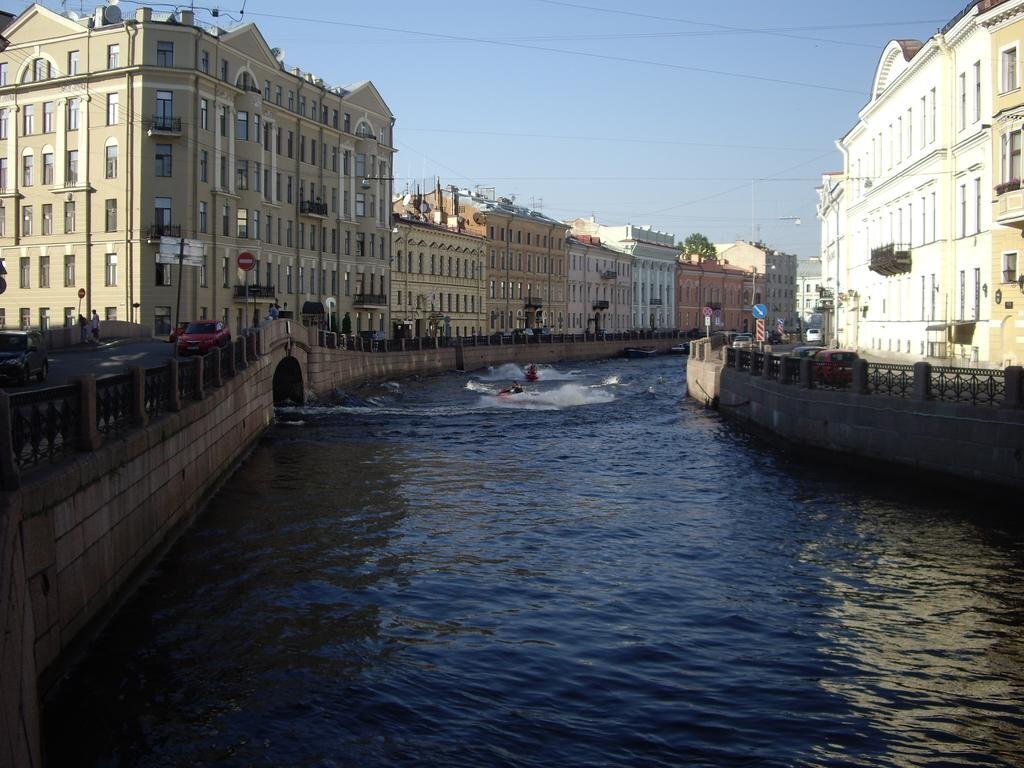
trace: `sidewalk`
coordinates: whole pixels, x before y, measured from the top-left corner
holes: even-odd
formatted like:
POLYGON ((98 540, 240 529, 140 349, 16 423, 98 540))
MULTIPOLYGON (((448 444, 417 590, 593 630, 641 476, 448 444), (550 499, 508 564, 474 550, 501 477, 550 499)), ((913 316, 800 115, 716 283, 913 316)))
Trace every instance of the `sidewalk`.
POLYGON ((57 353, 63 354, 70 353, 84 353, 101 351, 116 347, 128 345, 134 343, 149 343, 153 341, 164 341, 164 337, 135 337, 117 338, 101 339, 98 343, 86 342, 67 347, 56 348, 47 350, 48 354, 57 353))

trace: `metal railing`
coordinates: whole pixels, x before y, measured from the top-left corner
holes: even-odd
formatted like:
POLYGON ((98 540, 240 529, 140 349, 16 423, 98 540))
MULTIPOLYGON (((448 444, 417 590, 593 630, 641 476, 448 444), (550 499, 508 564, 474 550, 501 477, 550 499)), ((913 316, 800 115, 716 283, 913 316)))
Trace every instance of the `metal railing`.
POLYGON ((155 416, 167 411, 170 397, 170 372, 167 365, 153 368, 146 369, 144 383, 144 410, 150 416, 155 416))
POLYGON ((299 213, 303 214, 321 216, 328 216, 328 206, 325 202, 301 200, 299 202, 299 213))
POLYGON ((144 127, 148 130, 167 132, 180 133, 182 122, 180 117, 156 115, 146 122, 144 127))
POLYGON ((811 360, 813 386, 821 389, 846 390, 851 388, 852 380, 852 366, 844 363, 820 360, 811 360))
POLYGON ((353 305, 358 306, 382 306, 386 305, 386 296, 383 294, 358 293, 353 296, 353 305))
POLYGON ((186 360, 179 361, 178 396, 183 400, 192 397, 196 389, 198 358, 193 358, 186 360))
POLYGON ((169 224, 153 224, 148 227, 147 232, 147 239, 154 240, 164 236, 171 237, 181 237, 181 226, 169 224))
POLYGON ((904 364, 876 363, 869 362, 867 366, 868 376, 867 384, 869 393, 906 398, 913 396, 914 386, 914 365, 904 364))
POLYGON ((272 298, 276 297, 275 287, 271 285, 263 285, 256 284, 248 286, 242 285, 234 285, 234 298, 241 298, 250 297, 257 298, 272 298))
POLYGON ((130 425, 133 384, 131 374, 125 373, 117 375, 104 377, 96 381, 96 409, 97 425, 100 433, 108 435, 125 431, 130 425))
POLYGON ((948 402, 968 402, 972 404, 997 405, 1003 402, 1005 395, 1005 381, 1004 372, 984 369, 932 367, 929 388, 931 396, 938 400, 948 402))
POLYGON ((51 461, 77 449, 77 441, 80 433, 81 407, 80 387, 76 384, 66 385, 10 395, 12 442, 15 465, 19 468, 26 468, 47 460, 51 461))

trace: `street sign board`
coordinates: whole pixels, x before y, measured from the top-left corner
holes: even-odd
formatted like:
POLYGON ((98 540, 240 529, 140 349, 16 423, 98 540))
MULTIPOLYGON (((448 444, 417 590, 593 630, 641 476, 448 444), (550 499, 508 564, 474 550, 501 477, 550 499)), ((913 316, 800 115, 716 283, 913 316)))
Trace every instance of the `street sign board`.
MULTIPOLYGON (((179 263, 179 257, 178 253, 158 252, 156 255, 156 263, 161 264, 168 264, 175 265, 179 263)), ((180 260, 183 266, 201 267, 205 264, 202 255, 189 255, 186 250, 186 253, 180 260)))
POLYGON ((704 319, 705 321, 705 325, 709 327, 711 324, 711 318, 709 315, 705 315, 704 319))
POLYGON ((238 254, 236 261, 239 269, 247 272, 254 268, 255 262, 255 257, 250 252, 244 251, 238 254))
POLYGON ((781 318, 777 318, 776 324, 779 330, 779 332, 782 332, 784 328, 785 322, 784 318, 779 317, 781 318))
POLYGON ((704 306, 702 311, 705 318, 710 318, 712 314, 712 308, 708 306, 704 306))
MULTIPOLYGON (((161 237, 160 242, 159 251, 177 256, 181 247, 183 238, 165 237, 161 237)), ((194 239, 184 238, 184 252, 185 256, 191 256, 200 257, 204 255, 205 251, 205 246, 203 241, 194 239)))
POLYGON ((755 319, 762 319, 767 317, 768 311, 766 305, 762 304, 755 304, 752 308, 752 314, 755 319))
POLYGON ((78 298, 80 299, 84 299, 86 295, 86 291, 84 288, 80 288, 77 293, 78 298))
POLYGON ((763 318, 757 318, 756 321, 756 340, 759 342, 764 342, 766 337, 765 334, 765 322, 763 318))

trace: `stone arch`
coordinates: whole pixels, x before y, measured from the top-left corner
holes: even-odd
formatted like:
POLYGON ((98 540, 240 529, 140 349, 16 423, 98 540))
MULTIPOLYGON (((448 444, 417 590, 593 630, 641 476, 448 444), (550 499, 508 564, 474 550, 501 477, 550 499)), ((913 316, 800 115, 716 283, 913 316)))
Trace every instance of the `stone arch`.
POLYGON ((291 356, 285 356, 275 369, 273 377, 273 399, 275 403, 291 402, 301 405, 305 403, 305 391, 302 368, 297 359, 291 356))

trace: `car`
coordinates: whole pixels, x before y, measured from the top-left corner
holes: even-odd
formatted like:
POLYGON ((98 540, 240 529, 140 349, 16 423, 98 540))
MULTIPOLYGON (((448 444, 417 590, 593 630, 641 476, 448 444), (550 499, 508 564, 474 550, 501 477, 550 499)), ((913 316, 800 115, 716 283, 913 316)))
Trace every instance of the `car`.
POLYGON ((735 349, 747 348, 748 349, 752 347, 753 343, 753 336, 749 333, 739 333, 733 337, 731 346, 735 349))
POLYGON ((40 333, 33 331, 21 331, 5 330, 0 332, 0 379, 24 385, 34 374, 39 382, 45 381, 48 374, 48 365, 44 338, 40 333))
POLYGON ((808 344, 822 341, 822 328, 806 328, 804 334, 804 341, 808 343, 808 344))
POLYGON ((223 322, 210 320, 191 321, 176 341, 176 350, 179 355, 205 354, 215 347, 226 347, 230 344, 231 336, 227 327, 223 322))
POLYGON ((853 364, 860 356, 855 350, 835 349, 822 349, 813 356, 815 381, 827 386, 840 387, 848 386, 852 381, 852 373, 853 364))
POLYGON ((790 356, 812 358, 820 351, 825 349, 825 347, 814 345, 800 345, 792 348, 789 353, 790 356))
POLYGON ((767 342, 771 344, 779 344, 783 343, 783 335, 779 331, 773 330, 768 332, 767 337, 767 342))
POLYGON ((185 330, 192 321, 178 321, 170 332, 168 340, 171 343, 175 343, 180 336, 185 332, 185 330))

